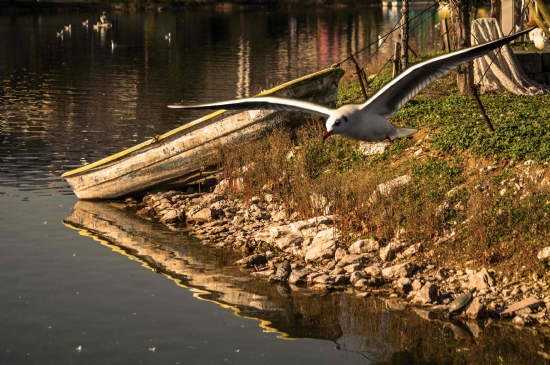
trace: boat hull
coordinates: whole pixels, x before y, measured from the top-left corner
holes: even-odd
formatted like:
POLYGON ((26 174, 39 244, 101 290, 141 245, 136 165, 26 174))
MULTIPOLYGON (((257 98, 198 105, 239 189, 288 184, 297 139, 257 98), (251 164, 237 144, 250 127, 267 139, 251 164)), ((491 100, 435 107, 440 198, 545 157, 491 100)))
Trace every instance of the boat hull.
MULTIPOLYGON (((305 118, 295 118, 296 112, 286 112, 266 110, 257 111, 231 112, 222 110, 215 112, 146 142, 94 163, 62 174, 79 199, 111 199, 143 191, 156 186, 177 182, 183 184, 198 180, 214 173, 219 162, 219 150, 221 146, 231 146, 259 138, 267 133, 276 125, 290 125, 302 122, 305 118)), ((339 68, 331 68, 295 80, 259 94, 300 99, 314 102, 325 105, 334 105, 336 101, 337 85, 344 72, 339 68)))

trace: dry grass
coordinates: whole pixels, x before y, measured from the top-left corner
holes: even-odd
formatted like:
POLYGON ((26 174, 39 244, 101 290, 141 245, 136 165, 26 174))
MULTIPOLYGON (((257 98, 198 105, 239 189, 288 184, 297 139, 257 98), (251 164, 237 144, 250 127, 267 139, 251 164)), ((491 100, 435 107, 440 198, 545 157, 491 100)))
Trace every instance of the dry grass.
MULTIPOLYGON (((461 147, 468 134, 483 135, 484 131, 464 128, 457 130, 445 126, 458 122, 445 122, 441 116, 452 115, 451 109, 442 114, 424 101, 409 106, 396 115, 394 122, 404 125, 403 118, 422 130, 411 138, 392 142, 383 155, 363 157, 358 143, 335 136, 322 143, 323 122, 312 120, 292 132, 278 128, 266 139, 222 151, 225 177, 241 178, 245 189, 238 195, 247 200, 256 195, 273 194, 277 202, 285 206, 289 214, 296 212, 301 219, 328 213, 337 215, 337 227, 345 232, 344 239, 348 244, 359 238, 374 237, 384 244, 394 238, 399 231, 405 231, 404 237, 412 243, 423 242, 425 258, 433 263, 461 267, 468 261, 491 265, 496 268, 508 272, 524 268, 541 272, 547 268, 536 259, 536 252, 545 246, 550 236, 550 176, 543 159, 532 165, 511 162, 509 157, 532 152, 521 143, 510 147, 495 140, 499 155, 494 152, 472 154, 469 147, 461 147), (408 184, 394 188, 386 195, 375 193, 378 185, 403 175, 412 177, 408 184), (454 238, 438 245, 436 241, 454 231, 454 238), (443 139, 446 143, 434 145, 432 141, 443 139), (495 168, 481 170, 489 165, 495 168)), ((452 99, 454 76, 450 75, 431 85, 422 95, 434 100, 436 107, 464 109, 464 101, 452 99)), ((358 86, 353 84, 342 87, 338 98, 341 104, 361 99, 358 86)), ((508 124, 512 123, 508 113, 503 113, 508 124)), ((473 152, 483 151, 483 145, 478 145, 473 152)), ((510 128, 502 128, 503 133, 512 133, 510 128)), ((506 134, 500 137, 493 138, 514 139, 506 134)), ((489 102, 499 106, 499 98, 489 102)), ((531 101, 523 97, 522 104, 531 101)), ((491 141, 483 136, 479 141, 491 141)))

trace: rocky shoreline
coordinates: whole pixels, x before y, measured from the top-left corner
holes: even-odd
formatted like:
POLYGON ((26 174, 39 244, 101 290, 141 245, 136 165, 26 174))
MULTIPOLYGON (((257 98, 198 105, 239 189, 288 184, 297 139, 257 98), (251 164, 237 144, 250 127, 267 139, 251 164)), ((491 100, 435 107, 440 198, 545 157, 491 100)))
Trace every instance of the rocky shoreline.
MULTIPOLYGON (((284 206, 275 201, 266 187, 264 196, 254 196, 245 201, 230 197, 239 186, 224 180, 214 186, 216 179, 211 179, 201 188, 214 191, 206 193, 196 193, 197 187, 189 186, 185 192, 173 190, 147 194, 141 202, 131 198, 125 200, 126 209, 135 209, 139 216, 161 222, 171 229, 186 228, 190 234, 206 244, 221 248, 242 251, 245 257, 234 263, 250 270, 251 275, 273 282, 286 283, 292 289, 307 288, 320 291, 345 290, 364 297, 375 296, 393 299, 394 304, 403 309, 409 306, 437 313, 442 316, 476 319, 489 318, 510 318, 515 325, 550 325, 550 288, 547 278, 528 274, 510 276, 489 267, 473 268, 474 262, 464 263, 468 267, 461 269, 434 265, 433 250, 427 250, 423 243, 408 242, 406 232, 399 232, 392 241, 384 245, 373 239, 351 240, 336 228, 338 218, 331 215, 316 216, 305 220, 298 219, 297 214, 288 214, 284 206)), ((453 231, 438 240, 437 245, 444 245, 445 241, 453 239, 453 231)), ((539 260, 545 260, 550 252, 549 247, 539 252, 539 260)))

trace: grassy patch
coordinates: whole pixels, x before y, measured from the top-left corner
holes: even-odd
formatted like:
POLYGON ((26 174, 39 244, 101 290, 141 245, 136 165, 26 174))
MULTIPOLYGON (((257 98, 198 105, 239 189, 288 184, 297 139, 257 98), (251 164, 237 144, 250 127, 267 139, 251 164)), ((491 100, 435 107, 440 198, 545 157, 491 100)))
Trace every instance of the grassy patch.
MULTIPOLYGON (((322 142, 323 123, 317 119, 294 131, 277 130, 268 138, 223 152, 226 176, 240 177, 245 187, 239 194, 245 198, 270 192, 291 212, 305 218, 329 212, 339 217, 337 225, 344 233, 343 240, 349 243, 361 237, 374 237, 384 243, 393 239, 400 230, 411 243, 422 242, 434 261, 445 260, 446 264, 461 263, 473 259, 481 263, 524 265, 537 270, 544 270, 534 257, 549 239, 550 215, 550 175, 545 163, 550 160, 550 100, 549 96, 483 95, 482 101, 495 128, 494 134, 488 130, 472 97, 454 95, 454 77, 453 73, 434 82, 420 95, 408 103, 391 118, 392 123, 419 129, 419 133, 410 138, 393 141, 381 155, 364 156, 358 143, 336 136, 322 142), (383 194, 379 193, 381 184, 403 176, 411 178, 407 184, 396 186, 383 194), (442 245, 433 245, 440 238, 445 236, 454 231, 454 238, 442 245), (527 160, 534 160, 533 164, 523 164, 527 160)), ((338 97, 338 105, 363 101, 357 82, 341 86, 338 97)), ((382 87, 388 81, 391 70, 387 68, 371 86, 382 87)))

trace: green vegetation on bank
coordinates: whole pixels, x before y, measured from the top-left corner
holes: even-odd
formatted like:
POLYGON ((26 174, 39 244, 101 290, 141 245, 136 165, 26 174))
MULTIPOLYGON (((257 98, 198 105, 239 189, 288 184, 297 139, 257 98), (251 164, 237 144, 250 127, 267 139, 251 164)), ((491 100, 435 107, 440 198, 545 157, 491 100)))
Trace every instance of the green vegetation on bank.
MULTIPOLYGON (((411 138, 390 142, 382 154, 365 156, 362 151, 370 146, 337 137, 322 142, 323 123, 315 119, 296 132, 277 130, 267 139, 224 152, 224 167, 227 173, 238 171, 244 185, 244 198, 262 194, 267 186, 290 210, 304 217, 330 212, 339 216, 338 227, 345 232, 348 243, 362 237, 374 237, 383 242, 389 242, 401 231, 401 236, 413 243, 422 243, 426 257, 436 264, 439 260, 459 266, 467 261, 500 265, 500 270, 511 270, 524 266, 533 270, 545 270, 544 266, 536 258, 537 251, 546 246, 550 235, 550 176, 547 166, 550 159, 550 95, 518 96, 505 93, 498 95, 482 95, 481 99, 495 128, 494 134, 488 130, 472 97, 456 95, 452 74, 435 82, 420 95, 405 105, 391 120, 396 125, 419 128, 419 132, 411 138), (381 184, 403 176, 410 178, 408 183, 384 190, 380 188, 381 184)), ((361 92, 356 82, 340 87, 338 103, 361 102, 361 92)), ((388 81, 389 70, 381 72, 381 79, 388 81)), ((384 81, 370 84, 382 87, 384 81)))

